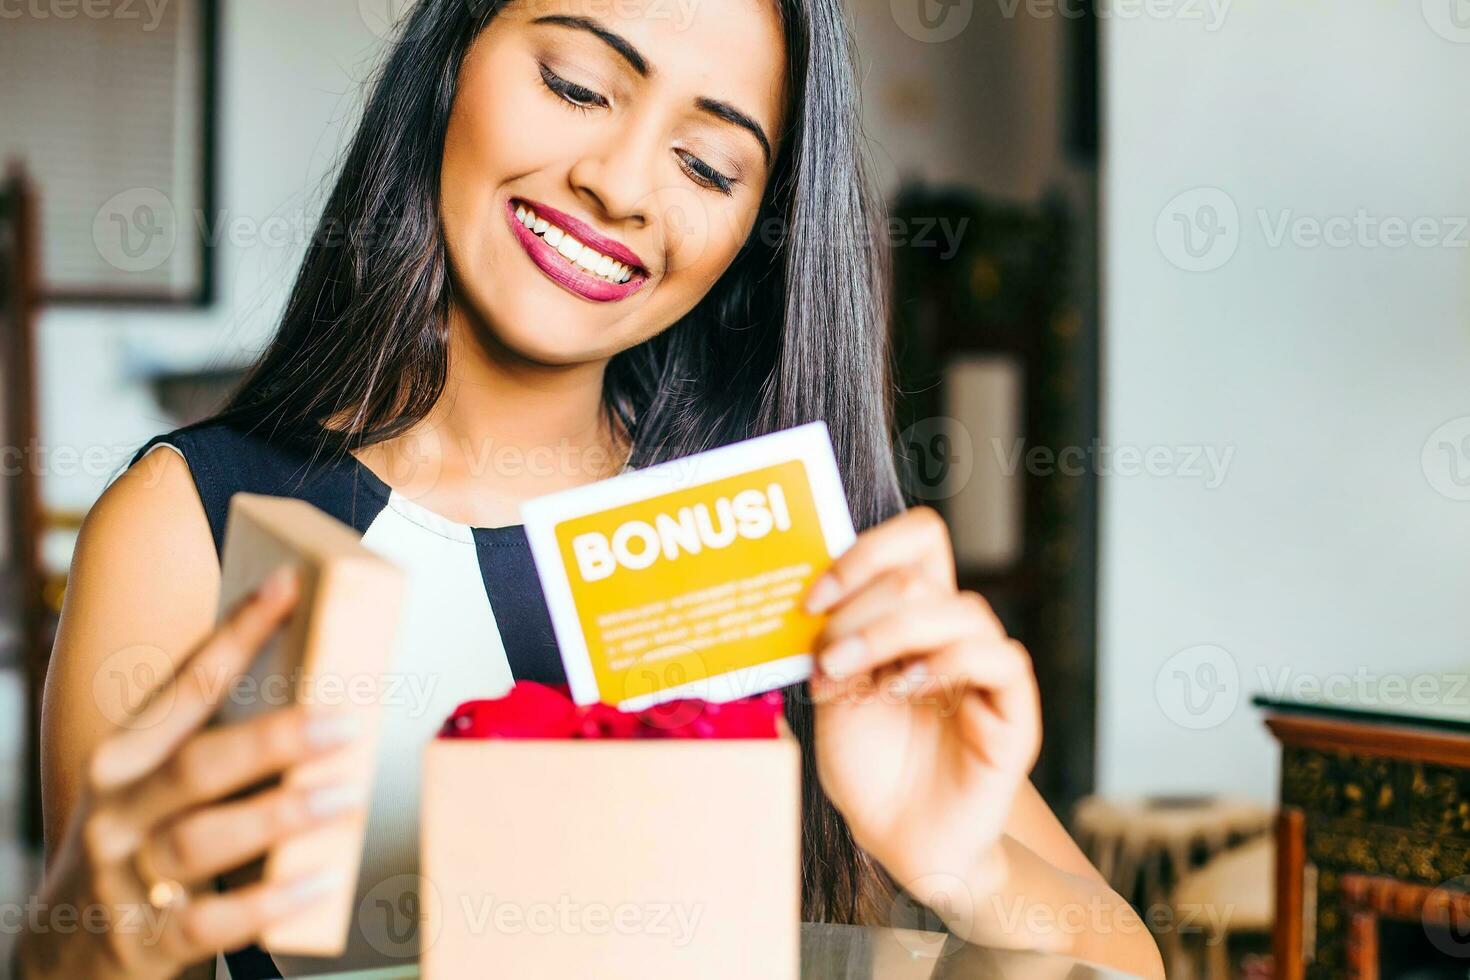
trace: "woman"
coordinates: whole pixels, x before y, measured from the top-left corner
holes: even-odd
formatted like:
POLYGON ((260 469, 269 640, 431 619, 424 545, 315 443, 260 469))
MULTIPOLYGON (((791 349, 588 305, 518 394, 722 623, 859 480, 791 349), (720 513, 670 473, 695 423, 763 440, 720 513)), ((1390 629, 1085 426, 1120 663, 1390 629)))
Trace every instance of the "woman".
POLYGON ((1153 943, 1074 845, 1026 779, 1039 742, 1036 689, 1027 658, 976 594, 959 591, 945 525, 928 510, 902 511, 887 433, 882 255, 860 157, 856 87, 838 0, 712 0, 699 6, 559 0, 421 0, 384 65, 272 345, 220 418, 152 443, 93 509, 80 539, 44 704, 44 781, 48 852, 44 902, 155 912, 104 933, 26 934, 19 944, 25 977, 167 977, 229 949, 234 976, 289 975, 379 964, 413 952, 371 918, 411 897, 417 753, 455 700, 503 692, 515 679, 557 680, 561 670, 516 513, 520 500, 818 417, 829 423, 860 538, 806 598, 828 618, 811 687, 787 691, 787 714, 806 751, 803 914, 810 919, 883 923, 900 887, 975 942, 1054 949, 1146 975, 1162 975, 1153 943), (290 608, 295 587, 288 573, 275 577, 214 630, 220 536, 228 496, 239 489, 302 496, 352 524, 411 572, 397 671, 421 684, 422 697, 388 705, 374 797, 252 788, 301 759, 336 750, 354 734, 289 707, 240 724, 203 728, 222 691, 197 679, 237 674, 290 608), (249 947, 266 926, 304 909, 344 868, 286 883, 211 889, 216 878, 282 841, 361 806, 369 811, 359 910, 348 955, 336 964, 308 963, 249 947), (149 681, 152 703, 138 709, 117 679, 149 681))

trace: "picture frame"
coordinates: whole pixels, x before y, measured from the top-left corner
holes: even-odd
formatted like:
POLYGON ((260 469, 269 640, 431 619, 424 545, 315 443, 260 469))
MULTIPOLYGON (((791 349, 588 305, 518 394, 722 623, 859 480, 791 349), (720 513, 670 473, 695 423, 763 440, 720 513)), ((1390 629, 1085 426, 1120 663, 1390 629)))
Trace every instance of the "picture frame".
POLYGON ((0 40, 0 56, 10 78, 0 95, 0 114, 8 123, 0 138, 0 157, 24 164, 36 185, 39 219, 39 300, 52 306, 208 306, 216 296, 212 249, 207 231, 215 214, 220 0, 173 0, 166 5, 132 4, 82 5, 74 10, 31 8, 7 22, 0 40))

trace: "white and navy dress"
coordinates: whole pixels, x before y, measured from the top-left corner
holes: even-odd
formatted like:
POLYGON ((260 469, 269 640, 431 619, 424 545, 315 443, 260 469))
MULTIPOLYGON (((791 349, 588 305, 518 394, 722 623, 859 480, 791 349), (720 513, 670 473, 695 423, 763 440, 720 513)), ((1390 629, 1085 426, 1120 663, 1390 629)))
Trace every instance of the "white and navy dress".
POLYGON ((417 956, 418 807, 421 752, 448 715, 461 701, 503 695, 516 680, 563 683, 563 668, 523 526, 481 528, 453 522, 400 495, 350 454, 313 462, 310 449, 268 441, 217 422, 206 422, 154 438, 134 458, 165 448, 178 452, 188 465, 206 513, 217 551, 222 545, 229 500, 238 491, 303 499, 361 532, 363 543, 405 569, 407 590, 390 673, 398 690, 385 693, 379 751, 358 888, 358 906, 347 954, 334 960, 269 955, 255 946, 225 956, 231 980, 306 976, 372 967, 413 965, 417 956))

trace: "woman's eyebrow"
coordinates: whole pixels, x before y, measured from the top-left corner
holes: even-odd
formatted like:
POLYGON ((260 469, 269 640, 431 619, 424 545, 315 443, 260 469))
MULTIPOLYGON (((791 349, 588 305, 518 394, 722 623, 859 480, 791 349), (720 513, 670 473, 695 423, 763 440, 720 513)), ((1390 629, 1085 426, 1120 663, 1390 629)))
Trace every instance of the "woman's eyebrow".
MULTIPOLYGON (((552 24, 585 31, 594 35, 614 50, 642 77, 648 77, 651 72, 648 62, 631 42, 589 17, 570 15, 544 15, 533 19, 532 24, 552 24)), ((747 130, 760 143, 766 164, 770 163, 772 151, 769 140, 763 129, 753 118, 726 102, 706 97, 697 97, 694 103, 698 109, 747 130)))
POLYGON ((705 97, 700 97, 695 100, 696 107, 703 111, 748 130, 758 141, 762 148, 765 161, 768 165, 771 160, 771 146, 762 128, 753 118, 726 102, 705 97))
POLYGON ((545 15, 532 20, 533 24, 547 23, 583 30, 591 33, 607 44, 627 61, 632 68, 642 77, 647 77, 650 72, 648 63, 633 44, 623 37, 608 29, 592 18, 569 15, 545 15))

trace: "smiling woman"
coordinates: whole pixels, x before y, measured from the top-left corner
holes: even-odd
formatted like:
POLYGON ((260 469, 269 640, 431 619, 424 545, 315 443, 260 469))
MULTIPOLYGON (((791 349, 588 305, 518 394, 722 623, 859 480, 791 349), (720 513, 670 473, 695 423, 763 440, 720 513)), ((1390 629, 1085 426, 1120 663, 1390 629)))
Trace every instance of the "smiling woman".
POLYGON ((778 7, 749 1, 698 8, 686 23, 659 16, 582 16, 577 3, 510 3, 481 32, 465 58, 446 135, 441 184, 443 231, 450 271, 472 320, 498 343, 538 362, 566 365, 632 348, 682 318, 714 286, 748 237, 771 174, 773 139, 785 123, 785 45, 778 7), (604 257, 626 266, 627 281, 611 283, 595 271, 604 257), (568 203, 566 188, 573 186, 579 199, 568 203))
POLYGON ((559 681, 562 668, 518 513, 519 501, 817 419, 826 420, 858 537, 806 600, 825 620, 812 681, 784 691, 786 717, 803 748, 802 915, 810 921, 885 922, 905 891, 966 938, 1001 946, 1040 946, 1157 975, 1157 953, 1136 920, 1080 853, 1026 779, 1041 737, 1029 661, 979 596, 958 590, 948 533, 931 510, 902 508, 889 437, 885 255, 878 245, 879 211, 864 171, 850 44, 839 0, 701 0, 676 21, 660 0, 420 0, 385 60, 273 340, 233 400, 216 419, 155 439, 96 505, 81 534, 47 686, 43 741, 48 870, 42 900, 79 906, 160 903, 162 935, 22 936, 26 977, 168 977, 225 949, 232 977, 299 975, 389 963, 416 955, 417 855, 419 756, 455 702, 501 694, 516 680, 559 681), (258 789, 298 760, 338 749, 346 734, 295 708, 236 726, 205 727, 214 707, 193 669, 240 670, 293 603, 290 576, 274 581, 215 627, 219 547, 229 496, 239 491, 301 497, 350 524, 406 570, 407 594, 393 672, 428 679, 444 704, 386 707, 373 799, 350 800, 336 787, 258 789), (277 885, 213 890, 219 876, 357 807, 368 809, 363 864, 277 885), (271 923, 296 914, 338 876, 358 875, 357 915, 346 955, 334 963, 294 960, 251 945, 271 923), (94 678, 135 676, 166 666, 160 694, 178 706, 166 725, 129 732, 125 698, 94 678), (1013 910, 1036 903, 1067 923, 1102 907, 1116 931, 1017 930, 1013 910), (555 466, 485 466, 507 447, 532 460, 556 446, 555 466), (870 697, 873 683, 894 684, 895 698, 870 697))

